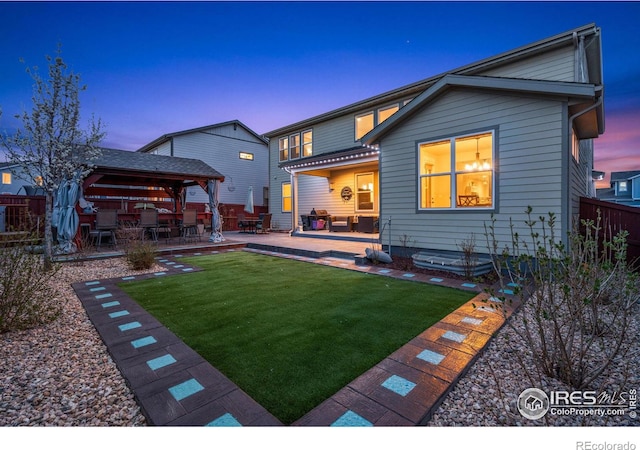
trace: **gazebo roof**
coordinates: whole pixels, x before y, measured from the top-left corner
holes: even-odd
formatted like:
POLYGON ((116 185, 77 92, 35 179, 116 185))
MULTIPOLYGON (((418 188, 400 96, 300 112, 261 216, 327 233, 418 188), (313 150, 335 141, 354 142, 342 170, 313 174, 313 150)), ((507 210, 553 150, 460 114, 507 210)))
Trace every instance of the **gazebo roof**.
POLYGON ((102 155, 93 161, 94 168, 84 181, 83 186, 87 194, 119 195, 115 193, 107 193, 104 188, 91 187, 96 184, 103 186, 154 187, 164 188, 173 197, 186 186, 199 185, 205 190, 208 180, 215 180, 224 181, 224 175, 202 161, 197 159, 173 157, 129 151, 112 149, 102 149, 102 155))

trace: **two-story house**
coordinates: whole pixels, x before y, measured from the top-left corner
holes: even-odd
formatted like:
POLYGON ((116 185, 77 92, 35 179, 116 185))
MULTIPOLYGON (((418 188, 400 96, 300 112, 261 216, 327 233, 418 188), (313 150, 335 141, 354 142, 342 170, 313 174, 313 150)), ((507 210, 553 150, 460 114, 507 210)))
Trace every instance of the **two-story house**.
POLYGON ((482 237, 485 224, 495 217, 497 239, 510 243, 510 218, 515 225, 515 231, 526 234, 524 209, 530 205, 537 216, 554 212, 563 233, 569 230, 579 211, 579 197, 595 195, 593 180, 593 139, 604 133, 603 82, 600 29, 592 23, 542 40, 269 132, 270 208, 274 219, 282 224, 289 223, 294 234, 300 228, 301 216, 314 209, 327 210, 329 214, 352 217, 355 223, 362 216, 380 217, 381 242, 396 247, 409 237, 417 249, 458 251, 460 243, 474 235, 482 237))
POLYGON ((610 181, 610 188, 597 189, 597 197, 599 200, 608 201, 629 206, 640 207, 640 170, 633 171, 629 171, 611 172, 610 181))
MULTIPOLYGON (((200 160, 213 167, 225 176, 225 181, 219 189, 219 203, 227 205, 240 205, 239 212, 246 200, 249 188, 253 188, 255 206, 267 206, 268 198, 268 155, 267 140, 253 131, 237 119, 227 122, 166 134, 141 147, 138 152, 195 159, 200 160)), ((192 187, 187 190, 187 201, 191 203, 208 203, 207 193, 197 187, 192 187)))

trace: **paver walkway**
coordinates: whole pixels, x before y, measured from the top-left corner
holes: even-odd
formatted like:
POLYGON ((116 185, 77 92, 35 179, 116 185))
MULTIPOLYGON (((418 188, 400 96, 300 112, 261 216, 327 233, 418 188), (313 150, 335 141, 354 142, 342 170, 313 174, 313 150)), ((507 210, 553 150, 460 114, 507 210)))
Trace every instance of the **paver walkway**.
MULTIPOLYGON (((158 259, 167 271, 131 277, 89 281, 73 284, 74 289, 120 370, 134 394, 150 425, 229 426, 261 426, 282 425, 278 420, 184 343, 118 288, 117 283, 189 273, 200 269, 182 263, 180 254, 158 259)), ((357 264, 353 261, 334 257, 315 258, 266 250, 244 249, 250 251, 369 273, 444 285, 478 292, 473 299, 425 331, 346 386, 292 425, 299 426, 406 426, 425 424, 447 393, 464 374, 492 336, 504 323, 503 315, 489 306, 473 307, 493 301, 477 284, 357 264)), ((215 250, 201 254, 219 253, 215 250)))

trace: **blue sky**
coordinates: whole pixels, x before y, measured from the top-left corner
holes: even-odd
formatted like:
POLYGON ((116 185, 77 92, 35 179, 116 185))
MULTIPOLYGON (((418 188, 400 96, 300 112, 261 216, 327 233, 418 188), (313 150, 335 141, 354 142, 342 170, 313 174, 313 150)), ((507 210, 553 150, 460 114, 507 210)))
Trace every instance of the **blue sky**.
POLYGON ((62 44, 62 57, 80 75, 87 88, 82 97, 83 118, 94 114, 107 124, 104 145, 133 151, 163 134, 238 119, 259 134, 476 61, 592 22, 602 28, 605 91, 606 133, 596 141, 596 168, 607 172, 640 169, 640 39, 638 28, 640 2, 46 2, 0 2, 0 105, 3 111, 0 128, 9 132, 20 124, 11 117, 31 105, 32 82, 19 59, 24 58, 26 65, 46 68, 45 54, 54 55, 58 43, 62 44))

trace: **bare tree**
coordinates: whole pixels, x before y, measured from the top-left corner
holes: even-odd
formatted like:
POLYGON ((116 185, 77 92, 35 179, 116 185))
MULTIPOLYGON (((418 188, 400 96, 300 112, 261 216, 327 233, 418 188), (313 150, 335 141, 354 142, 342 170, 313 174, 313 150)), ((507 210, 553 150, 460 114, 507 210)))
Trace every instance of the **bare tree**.
POLYGON ((80 104, 79 93, 87 88, 80 84, 80 75, 70 70, 61 57, 61 49, 59 45, 55 57, 47 56, 48 66, 48 79, 42 79, 36 66, 25 69, 34 81, 33 108, 30 112, 25 111, 14 116, 22 122, 22 128, 12 135, 0 135, 0 141, 6 150, 8 161, 16 164, 45 191, 46 198, 44 254, 46 268, 51 266, 53 250, 52 216, 54 195, 61 183, 74 177, 82 179, 92 170, 92 161, 102 152, 98 144, 105 135, 101 121, 92 117, 86 130, 80 128, 80 104))

